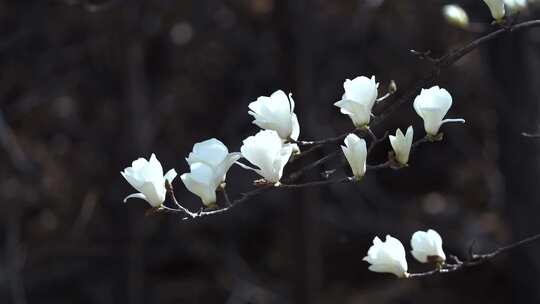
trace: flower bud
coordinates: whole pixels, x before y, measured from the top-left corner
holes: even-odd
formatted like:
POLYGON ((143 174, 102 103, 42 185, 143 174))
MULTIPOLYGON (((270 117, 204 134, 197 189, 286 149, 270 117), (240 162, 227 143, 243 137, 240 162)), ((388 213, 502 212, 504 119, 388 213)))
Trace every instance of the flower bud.
POLYGON ((354 134, 350 134, 344 139, 345 146, 342 146, 342 150, 350 166, 355 177, 360 178, 365 175, 366 169, 367 148, 365 140, 361 138, 354 134))
POLYGON ((405 165, 408 163, 409 157, 410 152, 413 140, 413 135, 414 131, 412 126, 408 126, 405 136, 400 129, 397 129, 395 136, 391 135, 389 137, 390 142, 395 154, 395 158, 401 165, 405 165))
POLYGON ((504 0, 484 0, 484 1, 489 8, 490 11, 493 18, 498 22, 499 22, 504 18, 505 14, 505 5, 504 0))
POLYGON ((385 243, 383 242, 377 237, 374 238, 373 245, 369 248, 367 256, 362 259, 372 265, 368 267, 370 271, 382 273, 391 273, 400 278, 404 278, 408 276, 407 272, 408 268, 405 250, 401 242, 387 234, 385 243))
POLYGON ((414 233, 411 239, 411 246, 412 248, 411 253, 418 261, 422 263, 434 262, 442 262, 446 260, 446 257, 442 247, 442 237, 434 230, 430 229, 426 231, 418 231, 414 233))
POLYGON ((457 27, 464 28, 464 29, 468 28, 469 24, 469 18, 466 12, 461 6, 454 4, 448 4, 450 5, 445 5, 442 10, 445 18, 448 23, 457 27))

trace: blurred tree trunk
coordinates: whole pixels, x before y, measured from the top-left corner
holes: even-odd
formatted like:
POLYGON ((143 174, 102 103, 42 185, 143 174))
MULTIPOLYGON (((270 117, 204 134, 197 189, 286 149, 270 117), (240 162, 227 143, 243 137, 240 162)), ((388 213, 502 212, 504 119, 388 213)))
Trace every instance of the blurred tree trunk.
MULTIPOLYGON (((285 83, 293 84, 291 88, 285 88, 292 91, 295 99, 302 100, 304 105, 315 101, 314 87, 314 69, 316 42, 314 35, 316 24, 314 19, 315 5, 312 0, 305 0, 289 1, 283 0, 277 2, 276 12, 280 26, 280 43, 283 55, 280 61, 282 71, 281 75, 289 75, 285 83)), ((316 304, 320 287, 322 272, 320 249, 320 235, 318 229, 320 206, 317 193, 322 190, 316 188, 297 192, 291 195, 290 216, 294 256, 294 273, 293 277, 294 283, 294 302, 316 304)), ((301 126, 306 126, 310 110, 307 106, 301 109, 295 108, 295 111, 299 117, 305 119, 300 121, 301 126)), ((305 138, 317 137, 314 134, 306 134, 305 130, 313 130, 318 128, 301 128, 301 136, 305 138)), ((317 179, 319 174, 312 173, 306 175, 306 178, 317 179)))
MULTIPOLYGON (((515 241, 540 232, 540 223, 537 218, 540 213, 540 172, 539 167, 540 141, 537 139, 522 137, 521 132, 534 132, 540 122, 538 84, 540 84, 540 48, 534 45, 532 37, 535 32, 532 30, 508 35, 492 43, 490 47, 490 66, 496 68, 492 72, 499 88, 492 88, 501 91, 503 95, 496 104, 500 151, 499 159, 501 171, 505 179, 505 210, 511 225, 514 229, 512 236, 515 241)), ((510 274, 513 286, 513 294, 516 303, 540 303, 540 290, 537 285, 540 278, 540 245, 531 245, 526 248, 514 251, 510 256, 513 272, 510 274)))

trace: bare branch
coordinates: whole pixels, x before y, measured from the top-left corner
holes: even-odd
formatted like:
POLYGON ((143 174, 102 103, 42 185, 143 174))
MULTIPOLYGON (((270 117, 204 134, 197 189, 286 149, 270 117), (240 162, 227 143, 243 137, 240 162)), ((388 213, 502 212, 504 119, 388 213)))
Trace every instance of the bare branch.
POLYGON ((524 132, 522 132, 521 135, 525 137, 534 138, 539 138, 540 136, 540 134, 536 134, 524 132))

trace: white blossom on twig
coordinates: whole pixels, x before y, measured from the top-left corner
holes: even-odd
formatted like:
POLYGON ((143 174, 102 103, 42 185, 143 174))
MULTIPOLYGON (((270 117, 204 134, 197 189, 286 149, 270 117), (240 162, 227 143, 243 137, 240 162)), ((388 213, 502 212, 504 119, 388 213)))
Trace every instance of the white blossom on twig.
POLYGON ((360 178, 364 176, 366 171, 366 166, 367 150, 366 143, 364 139, 360 138, 356 135, 351 133, 344 139, 345 146, 341 146, 343 152, 350 166, 355 177, 360 178))
POLYGON ((192 151, 186 160, 190 166, 190 173, 185 173, 181 175, 181 179, 188 190, 200 197, 204 205, 209 206, 216 202, 216 189, 225 181, 227 172, 232 165, 241 157, 241 153, 229 153, 228 148, 219 140, 212 138, 195 144, 192 151))
POLYGON ((420 94, 415 99, 413 105, 416 112, 424 121, 424 127, 427 134, 433 136, 437 135, 442 124, 449 122, 458 122, 465 123, 465 119, 443 119, 452 105, 452 98, 449 92, 443 88, 439 88, 438 86, 434 86, 429 89, 422 89, 420 94))
POLYGON ((136 189, 140 193, 135 193, 128 196, 124 199, 124 202, 131 198, 137 198, 145 200, 153 207, 158 207, 162 205, 165 200, 166 194, 165 182, 167 181, 171 183, 177 175, 176 171, 173 169, 169 170, 164 177, 162 165, 153 153, 148 161, 142 157, 132 162, 132 166, 124 169, 121 173, 131 186, 136 189))
POLYGON ((443 6, 442 13, 443 11, 443 15, 448 23, 458 27, 466 29, 469 25, 469 19, 468 15, 464 9, 460 6, 455 4, 450 4, 443 6))
POLYGON ((483 0, 488 7, 492 16, 496 21, 500 21, 504 18, 505 14, 505 1, 503 0, 483 0))
POLYGON ((253 170, 263 177, 267 182, 274 183, 278 183, 282 176, 284 168, 290 158, 293 151, 293 145, 284 143, 275 130, 265 130, 259 131, 256 135, 251 136, 244 140, 241 149, 242 156, 258 168, 255 168, 236 162, 245 169, 253 170))
POLYGON ((396 129, 396 136, 389 135, 389 139, 395 155, 395 159, 402 165, 406 165, 408 162, 412 144, 413 140, 413 135, 414 131, 412 126, 408 126, 405 136, 400 129, 396 129))
POLYGON ((446 256, 443 250, 442 245, 442 237, 434 230, 430 229, 426 231, 418 231, 413 234, 411 240, 411 246, 412 248, 411 253, 418 261, 422 263, 435 262, 442 262, 446 260, 446 256))
POLYGON ((256 101, 250 103, 248 106, 250 110, 248 113, 254 117, 253 123, 263 129, 276 131, 282 140, 298 140, 300 129, 297 116, 294 112, 295 103, 290 93, 288 97, 282 90, 277 90, 268 97, 266 96, 259 96, 256 101))
POLYGON ((340 108, 341 113, 348 115, 357 128, 362 128, 369 124, 372 113, 371 111, 377 99, 378 93, 378 82, 377 84, 374 75, 370 78, 363 76, 357 77, 352 80, 347 79, 344 83, 344 89, 345 91, 341 100, 333 104, 340 108))
POLYGON ((404 278, 408 276, 407 272, 408 268, 405 250, 401 242, 397 239, 387 235, 384 243, 378 237, 374 237, 373 244, 369 249, 367 255, 363 260, 371 264, 369 267, 370 271, 382 273, 391 273, 400 278, 404 278))

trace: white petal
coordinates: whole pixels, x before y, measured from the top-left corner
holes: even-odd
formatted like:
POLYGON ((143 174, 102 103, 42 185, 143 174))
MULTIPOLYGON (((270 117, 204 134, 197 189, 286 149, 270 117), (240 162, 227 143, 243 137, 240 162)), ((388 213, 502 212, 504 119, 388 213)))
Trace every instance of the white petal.
POLYGON ((293 97, 292 98, 292 93, 289 93, 290 110, 291 114, 292 113, 294 112, 295 104, 293 97))
POLYGON ((195 163, 190 166, 191 172, 182 174, 181 179, 188 190, 193 193, 200 197, 204 205, 209 205, 216 202, 216 196, 215 192, 220 180, 220 177, 216 177, 211 167, 210 167, 203 163, 195 163))
POLYGON ((126 168, 125 171, 121 172, 120 172, 125 179, 127 180, 130 185, 138 191, 140 191, 140 188, 144 182, 139 180, 135 178, 130 169, 129 171, 127 170, 132 168, 126 168))
POLYGON ((220 182, 225 181, 226 175, 231 166, 242 157, 241 153, 237 152, 233 153, 229 153, 220 165, 216 168, 216 172, 215 174, 221 178, 220 182))
POLYGON ((281 158, 281 150, 283 146, 282 140, 279 136, 276 131, 270 130, 265 130, 257 133, 255 136, 251 136, 244 140, 241 149, 242 156, 254 165, 260 169, 259 173, 265 178, 273 178, 273 174, 274 162, 277 158, 281 158))
POLYGON ((177 174, 178 173, 174 170, 176 169, 170 169, 165 175, 165 180, 172 184, 173 180, 176 178, 177 174))
POLYGON ((450 122, 464 123, 467 122, 463 119, 459 118, 460 119, 446 119, 442 120, 442 121, 441 125, 442 124, 450 122))
POLYGON ((345 138, 344 142, 347 148, 341 147, 344 153, 355 176, 360 177, 364 175, 366 170, 366 165, 367 149, 365 140, 360 138, 356 135, 351 133, 345 138))
POLYGON ((283 174, 283 171, 285 166, 288 162, 292 154, 293 146, 289 144, 283 146, 283 147, 280 151, 279 155, 274 159, 272 171, 270 176, 265 177, 268 181, 273 182, 279 182, 283 174))
POLYGON ((190 166, 190 174, 191 178, 200 183, 211 185, 215 177, 213 168, 209 166, 204 163, 195 163, 190 166))
POLYGON ((505 14, 504 0, 484 0, 485 4, 486 3, 490 10, 492 16, 495 20, 499 20, 503 18, 504 18, 505 14))
POLYGON ((292 128, 290 138, 295 141, 298 140, 300 132, 300 128, 298 120, 297 115, 293 113, 291 117, 292 119, 292 128))
POLYGON ((410 146, 411 146, 413 142, 414 132, 413 126, 409 126, 406 131, 405 137, 407 145, 410 146))
POLYGON ((134 193, 130 195, 128 195, 128 196, 124 198, 123 202, 126 203, 128 199, 133 198, 143 199, 144 200, 148 202, 147 198, 146 197, 143 193, 134 193))
POLYGON ((216 196, 215 191, 213 191, 207 186, 209 185, 202 184, 196 181, 191 177, 189 173, 185 173, 181 175, 181 179, 188 190, 199 197, 205 206, 211 205, 216 202, 216 196))
POLYGON ((132 166, 133 170, 138 170, 144 167, 148 164, 148 161, 146 159, 142 158, 138 158, 138 159, 132 162, 132 166))
POLYGON ((193 152, 190 153, 187 161, 189 165, 190 165, 196 162, 202 162, 214 167, 219 165, 225 158, 228 154, 228 149, 222 142, 215 138, 211 138, 202 142, 196 143, 193 147, 193 152))
POLYGON ((452 98, 448 91, 444 89, 437 86, 434 86, 429 89, 422 89, 420 94, 415 98, 413 105, 418 115, 422 116, 422 109, 428 108, 429 109, 437 109, 437 111, 441 112, 442 117, 444 117, 450 108, 452 104, 452 98))
POLYGON ((370 112, 371 109, 376 100, 378 94, 377 91, 377 85, 373 76, 371 79, 364 76, 356 78, 352 80, 346 80, 344 84, 344 88, 347 99, 353 100, 367 107, 370 112))
POLYGON ((141 191, 145 196, 148 202, 154 207, 157 207, 164 203, 166 192, 163 176, 162 180, 157 182, 145 182, 141 188, 141 191))
POLYGON ((154 153, 152 153, 148 165, 152 177, 163 177, 163 169, 161 164, 154 153))
POLYGON ((423 118, 424 122, 424 126, 426 133, 430 134, 431 135, 437 135, 438 132, 442 123, 442 119, 444 116, 440 110, 436 108, 423 108, 421 113, 422 113, 421 117, 423 118))

